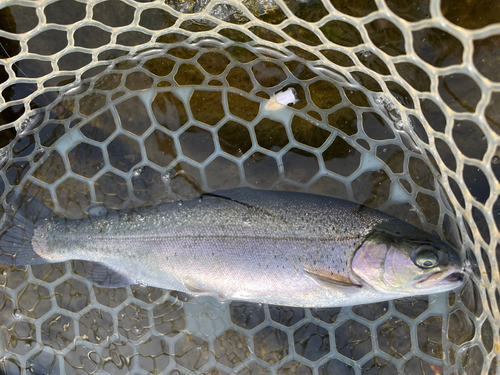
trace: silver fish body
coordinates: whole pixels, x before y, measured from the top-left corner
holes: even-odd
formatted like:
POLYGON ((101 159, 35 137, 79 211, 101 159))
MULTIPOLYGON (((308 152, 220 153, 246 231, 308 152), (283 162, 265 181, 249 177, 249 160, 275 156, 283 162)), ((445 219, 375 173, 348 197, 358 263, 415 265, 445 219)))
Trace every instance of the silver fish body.
POLYGON ((210 294, 224 300, 243 300, 281 305, 308 307, 343 306, 381 301, 413 295, 445 291, 460 286, 462 263, 456 251, 437 238, 381 212, 342 200, 307 194, 237 189, 216 195, 184 202, 168 204, 138 210, 110 212, 101 217, 78 220, 52 218, 38 221, 33 228, 31 245, 38 258, 45 262, 58 262, 77 259, 103 264, 108 268, 95 267, 93 279, 108 287, 137 283, 194 294, 210 294), (431 269, 417 266, 416 254, 430 251, 435 264, 431 269))

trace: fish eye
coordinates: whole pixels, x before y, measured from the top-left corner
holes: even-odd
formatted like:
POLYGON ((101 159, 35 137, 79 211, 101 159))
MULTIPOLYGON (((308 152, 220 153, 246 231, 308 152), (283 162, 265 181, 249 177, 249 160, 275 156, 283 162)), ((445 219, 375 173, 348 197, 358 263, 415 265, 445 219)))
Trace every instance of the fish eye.
POLYGON ((415 260, 415 264, 421 268, 427 269, 432 268, 438 265, 439 262, 437 253, 435 251, 429 250, 422 250, 417 256, 415 260))

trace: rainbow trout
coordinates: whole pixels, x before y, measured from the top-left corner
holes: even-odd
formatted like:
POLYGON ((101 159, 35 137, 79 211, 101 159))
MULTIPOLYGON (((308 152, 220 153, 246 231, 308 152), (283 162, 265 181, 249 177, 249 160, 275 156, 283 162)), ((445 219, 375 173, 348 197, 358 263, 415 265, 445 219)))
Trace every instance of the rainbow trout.
POLYGON ((108 287, 141 284, 198 295, 207 294, 223 300, 243 300, 262 303, 303 307, 328 307, 370 303, 408 296, 438 293, 460 287, 464 277, 462 262, 458 253, 440 239, 388 215, 358 204, 317 195, 287 192, 263 191, 242 188, 203 196, 199 199, 125 211, 109 211, 101 216, 78 220, 70 220, 55 216, 37 219, 43 206, 35 200, 15 214, 10 228, 0 238, 1 260, 18 265, 61 262, 76 259, 92 262, 87 275, 97 285, 108 287))

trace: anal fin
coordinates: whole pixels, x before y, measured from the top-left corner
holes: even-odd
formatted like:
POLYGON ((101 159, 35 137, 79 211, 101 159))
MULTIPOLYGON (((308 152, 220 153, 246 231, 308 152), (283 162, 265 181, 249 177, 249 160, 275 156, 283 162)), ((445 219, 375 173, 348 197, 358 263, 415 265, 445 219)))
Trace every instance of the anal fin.
POLYGON ((100 287, 107 288, 116 288, 123 287, 129 285, 136 283, 127 277, 109 268, 105 265, 101 263, 95 262, 86 262, 86 273, 85 278, 100 287))

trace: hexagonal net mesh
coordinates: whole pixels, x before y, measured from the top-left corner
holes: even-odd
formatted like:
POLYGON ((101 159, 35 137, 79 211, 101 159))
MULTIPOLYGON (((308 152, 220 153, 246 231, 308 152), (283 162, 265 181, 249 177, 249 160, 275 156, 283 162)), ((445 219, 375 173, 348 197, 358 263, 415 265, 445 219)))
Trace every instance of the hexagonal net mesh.
POLYGON ((35 196, 63 217, 83 218, 94 204, 118 209, 193 198, 202 192, 244 186, 259 188, 304 191, 343 198, 375 207, 441 236, 464 252, 471 271, 470 280, 457 292, 346 308, 302 309, 237 302, 225 303, 142 286, 103 290, 85 279, 86 263, 81 261, 21 268, 2 266, 0 372, 8 374, 236 373, 241 374, 497 374, 499 335, 498 184, 500 169, 499 137, 500 129, 500 4, 486 1, 326 0, 163 1, 101 0, 82 2, 71 0, 48 1, 6 0, 0 6, 0 183, 2 228, 8 223, 23 196, 35 196), (275 102, 275 94, 292 87, 300 100, 287 106, 275 102))

